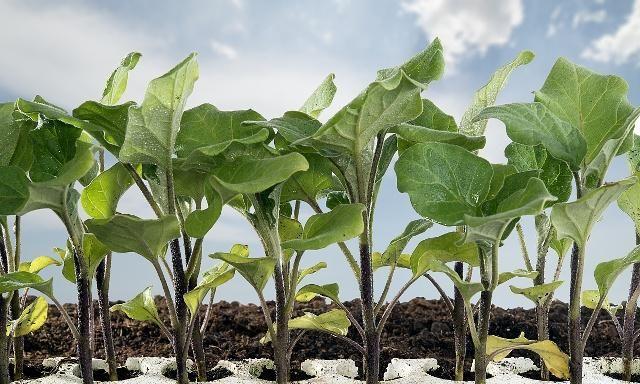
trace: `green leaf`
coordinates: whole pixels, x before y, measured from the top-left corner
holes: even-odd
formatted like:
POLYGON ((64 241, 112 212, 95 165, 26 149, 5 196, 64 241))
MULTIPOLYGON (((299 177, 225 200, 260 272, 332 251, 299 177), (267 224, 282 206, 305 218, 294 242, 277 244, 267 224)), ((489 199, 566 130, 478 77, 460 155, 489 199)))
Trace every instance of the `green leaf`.
POLYGON ((413 207, 421 216, 431 219, 444 225, 462 225, 465 215, 477 215, 480 205, 484 200, 488 193, 493 172, 491 164, 487 161, 457 146, 443 143, 415 144, 405 151, 396 162, 395 169, 397 177, 397 187, 400 192, 408 193, 413 207))
POLYGON ((457 132, 458 128, 454 118, 452 116, 445 113, 429 100, 423 98, 423 110, 420 116, 409 122, 410 124, 424 127, 440 131, 457 132))
POLYGON ((508 339, 490 335, 487 339, 487 355, 494 355, 493 361, 499 361, 507 357, 513 349, 522 349, 532 351, 540 356, 551 373, 558 378, 565 379, 569 379, 569 356, 561 351, 555 343, 549 340, 539 341, 525 339, 523 332, 517 339, 508 339))
POLYGON ((73 124, 80 127, 102 145, 107 150, 116 156, 118 156, 125 137, 125 132, 128 120, 129 108, 136 104, 133 102, 129 102, 119 105, 112 106, 106 105, 93 101, 87 101, 71 112, 78 121, 73 124))
POLYGON ((88 231, 94 234, 98 240, 115 252, 125 253, 134 252, 148 259, 153 260, 163 255, 169 241, 180 236, 180 230, 177 218, 173 215, 164 216, 158 219, 147 220, 131 215, 117 214, 107 219, 90 219, 85 221, 88 231))
POLYGON ((119 200, 129 187, 135 182, 123 164, 117 162, 116 164, 93 179, 89 185, 82 190, 80 201, 85 212, 92 218, 103 219, 109 218, 115 214, 119 200))
POLYGON ((295 300, 299 302, 308 302, 314 298, 320 296, 328 298, 334 302, 339 302, 339 286, 335 283, 322 285, 312 284, 306 285, 298 290, 296 294, 295 300))
MULTIPOLYGON (((636 232, 640 233, 640 182, 636 181, 635 183, 621 194, 617 201, 619 208, 629 216, 633 220, 636 230, 636 232)), ((640 176, 636 173, 636 177, 640 176)))
POLYGON ((297 172, 308 170, 308 164, 304 156, 298 153, 290 153, 285 155, 269 158, 259 159, 247 156, 240 157, 232 161, 227 161, 214 171, 214 178, 224 187, 235 192, 251 194, 264 191, 269 188, 286 180, 297 172))
POLYGON ((305 224, 301 238, 288 241, 282 243, 282 247, 298 250, 314 250, 324 248, 331 244, 348 240, 361 234, 364 229, 363 217, 364 207, 362 204, 343 204, 337 206, 330 212, 314 215, 309 218, 305 224))
POLYGON ((180 130, 177 135, 176 142, 176 152, 179 157, 187 158, 187 162, 197 162, 200 157, 215 156, 221 153, 234 143, 246 144, 244 145, 259 143, 266 140, 269 135, 269 130, 257 125, 247 125, 242 122, 265 120, 262 116, 253 110, 222 111, 210 104, 203 104, 184 112, 180 125, 180 130))
POLYGON ((215 253, 215 254, 209 256, 211 257, 222 260, 235 268, 252 286, 257 292, 262 292, 264 289, 274 270, 277 259, 267 257, 261 258, 249 258, 230 253, 215 253))
MULTIPOLYGON (((581 302, 584 307, 594 310, 596 309, 601 298, 602 297, 599 290, 586 290, 582 292, 581 298, 581 302)), ((611 304, 607 296, 606 295, 601 308, 607 311, 611 316, 615 316, 615 315, 622 307, 621 305, 615 306, 611 304)))
POLYGON ((202 281, 193 289, 188 292, 184 295, 184 300, 191 314, 192 318, 198 314, 198 309, 204 298, 211 290, 216 288, 229 281, 235 276, 235 269, 228 269, 228 264, 224 263, 213 268, 206 273, 202 281))
POLYGON ((522 269, 515 269, 517 270, 506 272, 500 273, 498 279, 498 285, 503 284, 515 278, 525 278, 533 280, 540 274, 536 271, 530 271, 522 269))
POLYGON ((600 75, 588 69, 572 63, 563 57, 556 61, 542 88, 535 95, 535 100, 544 104, 556 115, 581 131, 587 143, 587 152, 584 160, 587 165, 598 155, 607 141, 611 139, 622 137, 624 134, 621 130, 627 118, 632 111, 632 107, 627 100, 628 85, 622 78, 610 75, 600 75))
POLYGON ((521 295, 531 300, 534 304, 538 304, 547 298, 548 295, 552 293, 563 284, 563 281, 556 281, 547 283, 530 287, 523 288, 519 288, 514 286, 510 286, 510 289, 513 293, 521 295))
POLYGON ((268 121, 247 121, 242 124, 247 125, 251 125, 277 131, 280 138, 284 140, 290 146, 295 142, 295 146, 304 146, 310 144, 303 141, 317 132, 322 125, 322 123, 305 113, 297 111, 286 111, 282 117, 272 119, 268 121))
POLYGON ((49 297, 53 297, 52 279, 44 280, 38 275, 33 273, 22 271, 7 273, 0 276, 0 294, 28 288, 37 290, 49 297))
POLYGON ((584 247, 594 225, 600 218, 605 210, 612 202, 616 201, 621 194, 635 183, 636 179, 632 177, 614 183, 608 184, 588 192, 582 197, 572 202, 556 204, 552 209, 551 218, 552 223, 556 229, 558 238, 570 238, 576 242, 580 247, 584 247))
POLYGON ((282 203, 296 200, 305 201, 314 204, 321 193, 331 189, 335 184, 332 172, 332 166, 329 160, 317 154, 303 154, 309 165, 308 170, 294 174, 284 183, 280 199, 282 203))
POLYGON ((466 263, 473 267, 479 266, 479 254, 477 245, 473 243, 463 243, 464 234, 460 232, 449 232, 434 238, 422 240, 413 251, 411 257, 411 265, 417 264, 421 258, 437 260, 444 263, 458 261, 466 263))
MULTIPOLYGON (((307 312, 302 316, 294 318, 289 320, 288 325, 289 329, 300 329, 317 331, 331 333, 331 334, 344 336, 346 335, 351 324, 344 310, 334 309, 319 315, 307 312)), ((271 341, 271 333, 269 331, 260 341, 263 345, 271 341)))
POLYGON ((302 224, 298 221, 281 215, 278 220, 278 231, 281 242, 284 242, 295 239, 298 239, 302 236, 303 230, 302 224))
POLYGON ((300 109, 300 111, 317 119, 321 112, 330 106, 337 90, 337 88, 334 82, 335 75, 330 73, 308 98, 300 109))
POLYGON ((127 87, 128 77, 128 72, 134 69, 138 62, 141 56, 141 54, 137 52, 131 52, 122 60, 120 64, 112 73, 107 82, 102 96, 101 103, 108 105, 113 105, 117 103, 127 87))
POLYGON ((327 147, 336 152, 349 154, 357 157, 367 148, 378 133, 418 117, 422 110, 422 101, 420 97, 420 88, 402 71, 397 71, 394 75, 388 78, 371 83, 366 90, 339 111, 322 126, 313 136, 316 146, 327 147))
POLYGON ((0 153, 0 166, 5 166, 10 164, 19 143, 20 137, 23 131, 28 131, 21 125, 25 124, 18 121, 14 118, 15 103, 11 102, 6 103, 0 103, 0 144, 3 149, 0 153))
POLYGON ((458 290, 464 298, 465 302, 470 303, 473 297, 474 296, 484 290, 482 283, 478 282, 468 282, 462 279, 455 271, 445 264, 441 262, 436 260, 432 260, 429 265, 429 269, 435 272, 442 272, 452 281, 454 285, 458 290))
POLYGON ((315 273, 327 267, 327 263, 323 262, 320 262, 310 267, 300 270, 298 276, 297 283, 300 284, 301 282, 305 277, 315 273))
POLYGON ((18 270, 36 274, 50 265, 54 265, 59 266, 63 264, 58 260, 48 256, 39 256, 31 261, 25 262, 20 263, 18 270))
POLYGON ((195 54, 191 54, 183 61, 164 75, 151 81, 147 89, 142 106, 130 106, 124 142, 119 154, 120 161, 134 164, 141 163, 154 164, 166 168, 170 167, 175 145, 177 133, 180 129, 180 124, 187 97, 191 94, 194 84, 198 77, 198 66, 195 54))
POLYGON ((497 207, 495 213, 485 216, 477 216, 465 215, 464 221, 467 226, 465 241, 469 242, 472 241, 485 240, 494 243, 501 240, 506 232, 508 226, 516 219, 522 216, 533 215, 537 215, 543 211, 547 203, 554 201, 556 198, 548 192, 543 182, 537 178, 531 178, 523 189, 518 190, 502 200, 497 207))
POLYGON ((515 142, 532 146, 540 144, 544 146, 552 156, 568 163, 573 170, 578 170, 586 153, 587 147, 586 141, 579 130, 566 121, 560 119, 542 103, 516 103, 486 108, 477 115, 474 121, 478 121, 484 119, 495 118, 500 120, 505 124, 509 138, 515 142))
POLYGON ((438 130, 420 126, 408 124, 401 124, 390 131, 397 134, 400 139, 398 143, 398 148, 401 153, 407 148, 416 143, 441 142, 459 146, 467 150, 472 151, 479 150, 485 146, 486 140, 484 136, 468 136, 461 133, 448 131, 438 130))
POLYGON ((208 206, 204 209, 194 209, 185 219, 185 224, 184 224, 186 233, 191 237, 198 238, 203 238, 211 229, 220 217, 222 210, 223 202, 221 197, 214 191, 207 199, 208 206))
POLYGON ((21 210, 25 205, 29 199, 29 185, 30 183, 22 169, 14 166, 0 166, 0 215, 11 215, 21 210))
POLYGON ((433 226, 433 222, 423 219, 419 219, 410 222, 401 234, 394 238, 389 244, 387 248, 381 256, 381 261, 382 265, 391 265, 397 263, 398 259, 401 257, 402 253, 411 239, 416 236, 423 233, 433 226))
POLYGON ((404 71, 411 79, 418 83, 424 88, 431 82, 439 79, 443 75, 445 62, 444 64, 443 48, 440 40, 436 38, 422 51, 398 67, 389 68, 378 71, 378 80, 382 79, 386 79, 395 75, 400 71, 404 71))
POLYGON ((139 321, 149 321, 157 325, 163 324, 160 318, 154 301, 151 292, 151 287, 149 287, 125 303, 112 305, 110 309, 111 312, 120 311, 126 314, 131 319, 139 321))
POLYGON ((597 265, 594 271, 594 278, 601 296, 606 296, 617 278, 622 272, 630 266, 640 261, 640 246, 638 246, 629 253, 625 257, 602 262, 597 265))
POLYGON ((25 308, 17 319, 12 321, 10 325, 10 333, 12 333, 13 337, 19 337, 27 335, 37 330, 43 326, 47 319, 48 309, 48 304, 45 298, 39 297, 25 308))
POLYGON ((493 74, 488 83, 478 90, 475 94, 471 105, 464 113, 460 123, 460 132, 468 135, 475 136, 483 135, 488 121, 474 121, 477 114, 485 108, 494 104, 498 95, 505 85, 512 72, 518 67, 529 63, 534 59, 534 54, 529 51, 522 51, 514 60, 499 69, 493 74))

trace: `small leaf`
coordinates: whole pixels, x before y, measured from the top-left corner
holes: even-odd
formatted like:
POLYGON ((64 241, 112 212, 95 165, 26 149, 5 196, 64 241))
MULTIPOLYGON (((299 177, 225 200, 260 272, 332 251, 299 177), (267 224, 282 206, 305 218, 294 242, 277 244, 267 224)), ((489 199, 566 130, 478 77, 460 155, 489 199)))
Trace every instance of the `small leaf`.
POLYGON ((180 236, 180 231, 178 219, 173 215, 164 216, 159 219, 146 220, 130 215, 117 214, 108 219, 90 219, 84 222, 89 232, 93 233, 97 239, 111 249, 112 251, 121 253, 132 252, 136 253, 150 260, 162 256, 169 241, 180 236))
MULTIPOLYGON (((302 316, 294 318, 289 320, 288 325, 289 329, 300 329, 318 331, 344 336, 347 335, 348 329, 351 324, 344 310, 334 309, 319 315, 307 312, 302 316)), ((263 344, 271 342, 271 337, 269 332, 259 341, 263 344)))
POLYGON ((42 270, 51 265, 59 266, 63 264, 58 260, 48 256, 39 256, 32 260, 32 261, 20 263, 18 271, 24 271, 37 274, 42 270))
POLYGON ((335 75, 330 73, 308 98, 300 109, 300 111, 305 113, 310 116, 317 118, 324 109, 328 108, 331 104, 335 95, 337 88, 334 82, 335 75))
POLYGON ((640 246, 638 246, 625 256, 625 257, 602 262, 597 265, 594 271, 594 278, 601 296, 607 296, 610 289, 617 278, 624 270, 636 263, 640 262, 640 246))
POLYGON ((548 283, 525 288, 519 288, 514 286, 510 286, 511 291, 516 294, 522 295, 530 300, 536 304, 541 303, 548 295, 552 293, 563 284, 563 281, 556 281, 548 283))
POLYGON ((335 185, 334 178, 332 172, 332 166, 329 160, 317 154, 304 154, 309 166, 307 171, 294 173, 284 184, 281 195, 281 202, 286 202, 296 200, 305 201, 314 204, 322 192, 329 190, 335 185))
POLYGON ((14 214, 22 209, 29 199, 29 181, 23 170, 14 166, 2 166, 0 169, 0 215, 10 215, 14 214))
POLYGON ((116 163, 116 164, 93 179, 89 185, 82 190, 81 197, 81 203, 85 211, 90 217, 100 219, 105 219, 113 216, 116 212, 117 205, 120 198, 133 183, 133 179, 122 163, 116 163))
POLYGON ((39 297, 25 308, 17 319, 12 321, 10 327, 10 331, 13 337, 19 337, 27 335, 41 328, 47 320, 48 308, 48 304, 45 298, 39 297))
POLYGON ((385 79, 400 71, 404 71, 411 79, 419 83, 423 89, 431 82, 439 79, 442 75, 444 71, 444 61, 443 48, 440 40, 436 38, 425 49, 414 56, 398 67, 389 68, 378 71, 378 79, 385 79))
POLYGON ((479 254, 477 245, 473 243, 463 243, 464 234, 459 232, 449 232, 437 237, 423 240, 420 242, 411 255, 412 265, 417 265, 419 259, 424 258, 423 264, 428 259, 438 260, 443 263, 458 261, 466 263, 473 267, 479 266, 479 254))
POLYGON ((190 237, 199 238, 203 238, 211 229, 218 220, 222 212, 222 207, 223 203, 222 199, 218 194, 214 192, 207 199, 208 206, 204 209, 194 209, 185 219, 185 231, 190 237))
POLYGON ((552 209, 551 218, 552 223, 557 230, 558 238, 570 238, 576 242, 579 246, 584 247, 594 225, 600 218, 605 210, 612 202, 616 201, 621 194, 636 182, 636 178, 629 178, 614 183, 608 184, 588 192, 582 197, 572 202, 556 204, 552 209))
POLYGON ((522 269, 515 269, 517 270, 506 272, 500 273, 498 279, 498 284, 503 284, 515 278, 525 278, 533 280, 540 274, 536 271, 530 271, 522 269))
POLYGON ((102 96, 101 103, 108 105, 116 104, 126 89, 128 80, 128 72, 134 69, 138 62, 141 56, 141 54, 137 52, 131 52, 122 60, 120 64, 112 73, 107 82, 102 96))
MULTIPOLYGON (((636 232, 640 233, 640 182, 636 181, 634 184, 621 194, 617 201, 619 208, 629 216, 633 220, 636 230, 636 232)), ((636 179, 639 175, 636 173, 636 179)))
POLYGON ((478 90, 475 94, 471 105, 464 113, 460 123, 460 132, 465 134, 474 136, 483 135, 488 121, 474 121, 477 114, 485 108, 494 104, 498 95, 505 85, 512 72, 518 67, 529 63, 534 59, 534 54, 529 51, 522 51, 514 60, 499 69, 493 74, 488 83, 478 90))
POLYGON ((539 355, 544 361, 545 365, 554 376, 563 379, 569 379, 569 356, 562 352, 555 343, 549 340, 539 341, 525 339, 523 332, 517 339, 508 339, 490 335, 487 339, 487 355, 495 354, 492 361, 499 361, 507 357, 512 350, 517 349, 522 349, 531 351, 539 355))
POLYGON ((130 319, 141 321, 149 321, 157 325, 163 324, 160 318, 153 298, 151 292, 151 287, 148 287, 143 291, 132 299, 124 303, 113 305, 110 309, 111 312, 120 311, 126 314, 130 319))
POLYGON ((324 262, 320 262, 310 267, 300 270, 297 281, 299 285, 303 279, 307 276, 315 273, 327 267, 327 263, 324 262))
POLYGON ((44 280, 38 275, 33 273, 22 271, 8 273, 0 276, 0 294, 28 288, 36 290, 50 297, 53 297, 52 279, 44 280))
POLYGON ((486 140, 484 136, 470 136, 457 132, 444 131, 408 124, 401 124, 389 131, 396 133, 400 139, 398 143, 398 148, 401 154, 407 148, 416 143, 422 143, 437 142, 446 143, 462 147, 470 151, 475 151, 481 149, 485 146, 486 140))
POLYGON ((423 98, 423 110, 420 116, 408 123, 440 131, 457 132, 458 128, 454 118, 452 116, 445 113, 429 100, 423 98))
POLYGON ((318 296, 322 296, 330 299, 335 302, 339 302, 339 288, 338 284, 333 283, 323 285, 309 284, 299 289, 295 296, 295 300, 299 302, 308 302, 314 298, 318 296))
POLYGON ((406 227, 404 231, 390 242, 387 248, 381 256, 382 261, 380 262, 384 265, 390 265, 396 263, 398 259, 411 239, 416 236, 423 233, 434 225, 431 221, 423 219, 419 219, 410 222, 406 227))
POLYGON ((331 244, 348 240, 361 234, 364 229, 363 216, 364 206, 361 204, 345 204, 339 205, 330 212, 314 215, 309 218, 305 224, 301 239, 293 239, 282 243, 282 247, 298 250, 312 250, 324 248, 331 244))
POLYGON ((217 266, 208 271, 204 276, 203 280, 193 289, 188 292, 184 295, 184 300, 191 314, 192 318, 198 314, 198 309, 204 298, 210 291, 229 281, 235 276, 235 269, 228 269, 228 265, 224 263, 217 266))
POLYGON ((277 259, 267 257, 261 258, 249 258, 230 253, 216 253, 210 256, 210 257, 222 260, 235 268, 254 288, 258 292, 262 292, 273 273, 277 259))
MULTIPOLYGON (((602 296, 598 290, 586 290, 582 292, 581 298, 581 302, 583 306, 592 310, 596 309, 600 300, 602 296)), ((609 312, 611 316, 615 316, 616 312, 623 306, 614 306, 610 303, 609 298, 605 296, 605 298, 602 304, 602 308, 609 312)))

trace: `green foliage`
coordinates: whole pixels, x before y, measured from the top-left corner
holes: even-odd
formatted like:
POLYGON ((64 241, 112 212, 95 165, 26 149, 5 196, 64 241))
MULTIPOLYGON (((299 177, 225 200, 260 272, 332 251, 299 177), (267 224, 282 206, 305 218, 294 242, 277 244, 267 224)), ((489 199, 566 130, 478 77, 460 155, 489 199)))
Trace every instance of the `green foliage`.
POLYGON ((15 337, 19 337, 27 335, 41 328, 47 320, 48 308, 48 304, 45 298, 41 297, 38 297, 30 304, 23 309, 22 312, 17 319, 11 321, 11 323, 8 327, 7 334, 15 337))
POLYGON ((131 319, 139 321, 149 321, 159 326, 162 322, 159 316, 151 291, 151 287, 150 286, 127 302, 113 305, 110 309, 111 312, 120 311, 126 314, 131 319))
POLYGON ((108 105, 113 105, 117 103, 124 92, 126 88, 128 80, 128 73, 135 68, 141 56, 141 54, 137 52, 131 52, 122 60, 120 64, 112 73, 107 82, 102 96, 101 103, 108 105))
POLYGON ((273 273, 277 260, 269 257, 257 258, 249 258, 245 256, 232 253, 214 253, 211 257, 221 260, 230 265, 242 275, 246 281, 250 283, 255 290, 260 293, 262 292, 273 273))
POLYGON ((300 109, 300 111, 314 118, 318 118, 318 117, 322 111, 330 106, 337 90, 337 88, 334 82, 335 75, 330 73, 308 98, 300 109))
POLYGON ((85 212, 91 217, 97 219, 106 219, 112 217, 116 212, 118 201, 122 196, 134 182, 133 179, 123 164, 117 163, 103 172, 91 181, 88 186, 83 189, 80 201, 85 212))

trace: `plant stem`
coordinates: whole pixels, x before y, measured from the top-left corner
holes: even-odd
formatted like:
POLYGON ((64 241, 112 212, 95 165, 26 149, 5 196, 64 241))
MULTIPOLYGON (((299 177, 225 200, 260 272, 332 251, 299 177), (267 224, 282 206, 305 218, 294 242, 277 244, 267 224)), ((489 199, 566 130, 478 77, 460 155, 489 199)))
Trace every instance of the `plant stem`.
MULTIPOLYGON (((14 374, 13 379, 16 381, 21 380, 23 375, 24 361, 24 336, 12 337, 14 356, 14 374)), ((13 260, 13 269, 9 272, 14 272, 20 264, 21 258, 21 216, 15 216, 14 227, 15 250, 13 260)), ((21 310, 19 291, 14 291, 11 297, 10 307, 12 319, 16 319, 20 316, 21 310)))
MULTIPOLYGON (((191 333, 191 346, 196 364, 196 367, 199 381, 207 381, 207 365, 203 342, 202 334, 199 326, 194 326, 191 333)), ((185 233, 183 237, 184 240, 185 252, 188 264, 192 258, 196 258, 201 259, 200 254, 201 248, 192 250, 189 238, 185 233)), ((197 279, 200 268, 200 263, 196 263, 198 264, 195 268, 195 273, 192 273, 188 283, 189 290, 194 289, 197 285, 197 279)), ((196 319, 195 322, 198 323, 200 318, 199 314, 194 314, 196 319)))
POLYGON ((582 347, 581 316, 581 296, 582 278, 584 267, 583 253, 581 248, 578 244, 574 242, 571 257, 571 277, 570 294, 569 317, 569 347, 571 384, 578 384, 582 383, 582 363, 584 351, 582 347))
POLYGON ((90 342, 90 337, 91 327, 90 325, 91 317, 89 312, 91 308, 90 295, 90 280, 85 267, 84 258, 82 251, 83 250, 74 244, 74 261, 78 302, 78 330, 79 334, 78 343, 78 351, 82 380, 84 384, 93 384, 92 353, 90 342))
MULTIPOLYGON (((549 339, 549 310, 552 297, 550 293, 549 296, 536 303, 536 320, 538 341, 544 341, 549 339)), ((536 269, 538 274, 534 280, 534 285, 539 286, 545 283, 546 259, 548 253, 552 227, 548 221, 549 229, 545 231, 544 238, 538 243, 536 269)), ((541 380, 548 381, 550 378, 550 373, 543 359, 539 358, 541 380)))
MULTIPOLYGON (((631 282, 628 300, 625 306, 623 332, 622 359, 623 357, 623 380, 629 382, 631 379, 632 369, 632 365, 634 354, 634 339, 636 312, 637 311, 638 299, 640 295, 640 264, 636 263, 633 267, 632 277, 631 282)), ((636 244, 640 244, 640 237, 636 233, 636 244)))
POLYGON ((107 365, 109 370, 109 381, 118 381, 116 356, 111 325, 111 320, 109 306, 109 291, 110 275, 112 256, 110 251, 99 265, 96 272, 96 283, 98 294, 99 318, 103 334, 103 340, 107 365))
MULTIPOLYGON (((464 375, 464 365, 466 357, 466 338, 467 324, 465 306, 463 297, 457 288, 454 287, 454 299, 453 310, 454 334, 455 356, 455 381, 463 381, 464 375)), ((456 262, 454 267, 455 272, 462 278, 464 273, 464 266, 462 262, 456 262)))
POLYGON ((6 302, 7 299, 0 293, 0 328, 3 332, 0 332, 0 384, 10 384, 9 373, 9 352, 7 346, 8 345, 7 338, 8 337, 5 331, 7 326, 8 306, 6 302))
POLYGON ((492 295, 492 291, 488 290, 481 291, 479 316, 478 323, 479 344, 475 349, 475 384, 486 384, 486 371, 488 363, 487 359, 486 350, 487 346, 486 343, 488 336, 489 325, 492 295))
MULTIPOLYGON (((361 280, 360 287, 362 307, 362 316, 364 325, 365 337, 365 348, 367 353, 365 357, 365 375, 367 384, 378 384, 380 351, 379 342, 375 320, 373 296, 373 273, 371 255, 367 233, 363 233, 360 237, 360 260, 361 280)), ((364 216, 366 222, 366 210, 364 216)), ((368 227, 365 223, 365 229, 368 227)))

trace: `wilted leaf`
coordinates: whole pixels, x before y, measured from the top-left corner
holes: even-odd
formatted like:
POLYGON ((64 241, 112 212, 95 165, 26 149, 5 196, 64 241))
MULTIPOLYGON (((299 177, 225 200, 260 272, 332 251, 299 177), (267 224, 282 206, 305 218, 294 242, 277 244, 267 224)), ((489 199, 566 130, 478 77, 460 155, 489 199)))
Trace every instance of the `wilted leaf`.
POLYGON ((39 296, 36 300, 24 308, 18 319, 11 321, 9 330, 13 337, 19 337, 27 335, 41 328, 47 320, 48 308, 48 304, 45 298, 39 296))

